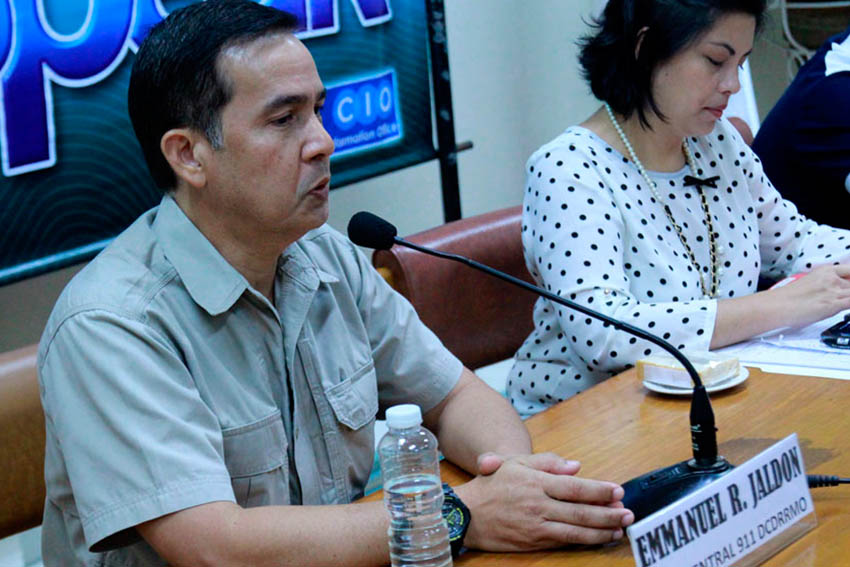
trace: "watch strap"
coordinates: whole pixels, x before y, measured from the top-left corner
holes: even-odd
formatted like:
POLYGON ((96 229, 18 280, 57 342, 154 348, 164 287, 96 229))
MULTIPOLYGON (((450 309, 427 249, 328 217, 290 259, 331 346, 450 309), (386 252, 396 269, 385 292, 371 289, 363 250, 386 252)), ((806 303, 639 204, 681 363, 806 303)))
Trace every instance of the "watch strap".
POLYGON ((468 507, 462 501, 447 483, 443 483, 444 502, 442 511, 444 519, 449 523, 449 539, 452 556, 456 558, 460 553, 463 548, 463 543, 470 523, 471 517, 468 507))

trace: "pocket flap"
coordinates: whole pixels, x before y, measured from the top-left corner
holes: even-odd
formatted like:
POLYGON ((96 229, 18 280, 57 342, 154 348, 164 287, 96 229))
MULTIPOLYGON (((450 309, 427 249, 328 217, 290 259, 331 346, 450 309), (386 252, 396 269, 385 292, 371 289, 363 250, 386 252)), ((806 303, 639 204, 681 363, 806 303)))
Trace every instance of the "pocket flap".
POLYGON ((276 412, 254 423, 222 431, 225 462, 229 473, 232 478, 237 478, 261 474, 279 468, 285 463, 287 443, 280 412, 276 412))
POLYGON ((367 365, 358 370, 350 377, 332 387, 326 391, 327 398, 339 422, 354 430, 360 429, 375 419, 378 409, 377 383, 374 364, 370 361, 367 365))

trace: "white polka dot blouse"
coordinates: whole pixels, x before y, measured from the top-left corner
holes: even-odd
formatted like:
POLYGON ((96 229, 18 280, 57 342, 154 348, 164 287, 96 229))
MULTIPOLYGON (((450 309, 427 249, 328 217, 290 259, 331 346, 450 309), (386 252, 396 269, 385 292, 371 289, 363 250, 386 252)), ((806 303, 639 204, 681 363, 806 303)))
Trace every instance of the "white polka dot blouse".
MULTIPOLYGON (((589 130, 575 125, 533 154, 526 165, 527 181, 524 198, 522 236, 527 267, 539 286, 661 336, 679 348, 704 351, 709 348, 716 312, 716 298, 703 298, 700 279, 663 208, 653 195, 633 163, 589 130)), ((719 176, 716 188, 704 187, 715 233, 719 279, 717 298, 731 298, 755 292, 760 274, 775 279, 825 263, 835 263, 850 257, 850 232, 820 225, 799 215, 795 206, 781 197, 763 173, 761 162, 724 118, 709 136, 688 139, 700 178, 719 176)), ((521 415, 527 416, 574 395, 623 370, 659 348, 588 317, 540 298, 533 309, 534 329, 518 352, 508 377, 507 394, 521 415)), ((710 278, 710 253, 706 219, 697 190, 682 183, 691 170, 686 166, 676 173, 648 172, 683 233, 707 282, 710 278)))

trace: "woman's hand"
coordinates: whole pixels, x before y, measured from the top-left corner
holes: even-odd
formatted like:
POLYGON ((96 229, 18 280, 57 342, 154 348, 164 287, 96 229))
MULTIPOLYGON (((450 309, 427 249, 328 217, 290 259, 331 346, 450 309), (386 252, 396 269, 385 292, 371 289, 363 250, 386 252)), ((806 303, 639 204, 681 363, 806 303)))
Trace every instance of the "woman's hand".
POLYGON ((801 327, 832 316, 841 311, 850 308, 850 264, 819 266, 803 277, 780 287, 738 298, 718 300, 717 315, 710 348, 714 349, 745 340, 765 332, 785 327, 801 327))
POLYGON ((841 264, 837 265, 827 265, 818 267, 802 277, 784 286, 763 292, 771 295, 777 307, 784 315, 784 326, 801 327, 832 316, 841 311, 850 308, 850 265, 841 264))

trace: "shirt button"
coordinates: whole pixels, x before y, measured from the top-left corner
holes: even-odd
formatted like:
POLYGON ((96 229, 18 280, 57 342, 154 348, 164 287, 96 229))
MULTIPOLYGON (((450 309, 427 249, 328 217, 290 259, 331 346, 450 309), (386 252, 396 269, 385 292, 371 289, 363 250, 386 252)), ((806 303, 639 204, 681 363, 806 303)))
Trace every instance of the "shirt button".
POLYGON ((725 248, 721 245, 716 247, 716 253, 719 255, 721 255, 725 253, 725 248))

